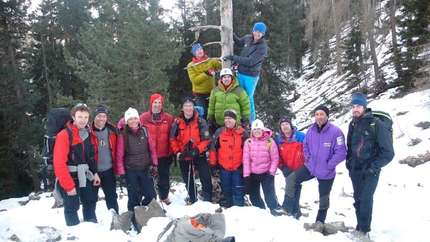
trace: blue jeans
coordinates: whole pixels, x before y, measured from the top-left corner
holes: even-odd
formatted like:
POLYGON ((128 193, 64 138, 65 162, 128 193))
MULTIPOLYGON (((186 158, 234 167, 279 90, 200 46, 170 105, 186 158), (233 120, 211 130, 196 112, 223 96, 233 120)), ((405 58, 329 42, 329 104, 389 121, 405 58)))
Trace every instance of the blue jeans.
POLYGON ((231 207, 235 205, 243 207, 244 205, 244 195, 245 195, 244 191, 242 174, 242 170, 240 169, 235 170, 231 171, 230 170, 220 169, 219 173, 221 182, 221 187, 225 197, 227 203, 227 207, 231 207))
POLYGON ((349 175, 351 179, 353 187, 354 193, 354 206, 356 214, 357 222, 356 230, 367 232, 371 231, 371 225, 373 206, 373 197, 379 180, 380 170, 372 174, 365 175, 361 168, 358 170, 353 169, 349 170, 349 175))
POLYGON ((109 169, 109 170, 97 173, 99 176, 101 181, 100 186, 93 186, 94 194, 97 200, 99 189, 99 187, 101 187, 105 195, 105 200, 108 210, 113 209, 115 210, 117 214, 119 213, 118 208, 117 196, 116 189, 116 177, 114 173, 113 168, 109 169))
MULTIPOLYGON (((315 177, 311 175, 306 166, 303 165, 289 175, 286 180, 286 186, 285 190, 286 194, 283 205, 283 207, 287 212, 292 213, 294 204, 299 202, 295 196, 296 190, 302 183, 302 182, 310 180, 315 177)), ((329 198, 334 179, 335 178, 327 180, 318 179, 319 203, 319 209, 316 221, 325 222, 326 217, 329 206, 329 198)))
POLYGON ((148 173, 148 169, 143 170, 126 170, 126 176, 130 185, 129 184, 128 197, 128 201, 127 205, 128 211, 134 211, 134 207, 142 205, 146 206, 155 198, 156 200, 156 194, 153 180, 149 177, 148 173), (145 197, 142 201, 140 200, 142 195, 145 197))
POLYGON ((239 86, 243 88, 246 92, 249 98, 250 102, 251 110, 250 119, 250 123, 252 123, 256 118, 255 106, 254 101, 254 94, 259 80, 259 76, 254 76, 256 77, 249 76, 239 73, 238 72, 238 76, 239 86))
POLYGON ((188 193, 189 197, 189 201, 193 203, 197 201, 196 193, 196 189, 194 177, 193 173, 195 168, 199 173, 202 186, 203 200, 211 202, 212 200, 212 183, 208 164, 205 155, 199 155, 194 158, 191 166, 191 170, 189 170, 190 166, 190 161, 180 161, 180 166, 182 177, 186 186, 188 193))
POLYGON ((274 180, 269 180, 268 178, 268 174, 266 173, 262 173, 264 174, 251 174, 251 185, 250 198, 252 205, 258 207, 262 209, 266 209, 265 203, 263 201, 261 197, 260 190, 260 183, 263 190, 264 196, 265 201, 270 210, 274 209, 278 206, 278 202, 276 197, 274 185, 274 180))
POLYGON ((86 186, 79 188, 79 184, 78 179, 74 177, 75 186, 77 194, 70 197, 65 190, 59 185, 59 189, 63 198, 64 210, 65 220, 67 226, 72 226, 76 225, 80 223, 79 218, 77 212, 80 206, 80 200, 82 204, 83 217, 85 222, 92 222, 97 223, 97 220, 95 212, 97 199, 93 192, 93 188, 92 182, 87 179, 86 186))

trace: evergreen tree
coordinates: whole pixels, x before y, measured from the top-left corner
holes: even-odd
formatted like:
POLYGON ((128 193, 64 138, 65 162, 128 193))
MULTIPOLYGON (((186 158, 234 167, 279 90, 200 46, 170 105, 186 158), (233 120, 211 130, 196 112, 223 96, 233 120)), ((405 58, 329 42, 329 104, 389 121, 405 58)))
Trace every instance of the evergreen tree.
POLYGON ((430 32, 429 28, 430 18, 430 7, 427 0, 406 0, 401 2, 400 9, 402 13, 402 20, 398 23, 401 28, 399 35, 400 34, 402 41, 402 47, 407 51, 401 52, 401 57, 400 64, 402 68, 398 68, 398 78, 396 81, 397 84, 404 85, 406 89, 414 88, 414 78, 420 77, 419 70, 422 66, 423 60, 420 56, 424 46, 430 42, 430 32))
POLYGON ((78 70, 78 75, 88 86, 85 93, 89 95, 88 102, 91 106, 105 103, 110 109, 110 119, 114 122, 122 117, 128 108, 133 106, 141 112, 149 110, 149 99, 152 94, 158 92, 163 95, 167 104, 169 99, 167 88, 169 81, 165 69, 175 64, 180 52, 175 41, 175 33, 167 24, 160 20, 158 1, 135 0, 126 2, 118 0, 105 0, 100 2, 100 12, 102 17, 95 19, 93 23, 85 25, 85 29, 79 37, 79 43, 82 47, 76 59, 68 53, 68 63, 78 70))

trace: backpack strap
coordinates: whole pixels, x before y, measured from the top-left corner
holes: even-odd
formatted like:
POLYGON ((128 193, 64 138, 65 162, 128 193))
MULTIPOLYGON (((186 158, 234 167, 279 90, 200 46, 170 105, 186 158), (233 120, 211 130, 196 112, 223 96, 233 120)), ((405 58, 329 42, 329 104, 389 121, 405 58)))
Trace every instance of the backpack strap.
POLYGON ((166 233, 168 231, 169 231, 172 226, 173 226, 173 230, 176 227, 179 220, 179 218, 177 218, 169 222, 163 230, 159 235, 157 239, 157 242, 159 242, 166 233))

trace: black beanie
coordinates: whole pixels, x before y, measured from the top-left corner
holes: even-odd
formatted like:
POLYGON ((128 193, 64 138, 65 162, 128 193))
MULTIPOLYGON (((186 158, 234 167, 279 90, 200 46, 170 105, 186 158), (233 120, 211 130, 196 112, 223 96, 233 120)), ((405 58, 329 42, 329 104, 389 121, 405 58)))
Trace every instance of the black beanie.
POLYGON ((282 116, 280 120, 279 121, 279 125, 280 127, 282 123, 287 122, 289 123, 291 128, 293 128, 292 121, 291 122, 291 117, 287 116, 282 116))
POLYGON ((104 106, 100 106, 96 107, 93 113, 93 119, 97 114, 102 113, 106 113, 104 114, 108 115, 108 111, 106 107, 104 106))
POLYGON ((329 110, 325 105, 321 104, 317 106, 314 110, 314 115, 317 110, 321 110, 325 112, 328 117, 329 115, 329 110))
POLYGON ((188 102, 190 102, 195 106, 194 100, 190 97, 185 97, 182 101, 182 105, 181 106, 182 108, 184 104, 188 102))
POLYGON ((234 118, 232 119, 237 120, 237 115, 235 110, 230 108, 228 109, 224 112, 224 117, 228 116, 229 117, 234 118))

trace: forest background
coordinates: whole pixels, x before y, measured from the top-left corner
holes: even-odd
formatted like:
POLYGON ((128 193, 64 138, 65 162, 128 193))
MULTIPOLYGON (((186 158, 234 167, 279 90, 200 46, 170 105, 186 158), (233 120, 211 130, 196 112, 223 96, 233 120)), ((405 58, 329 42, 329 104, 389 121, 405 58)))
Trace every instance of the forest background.
MULTIPOLYGON (((149 110, 149 97, 155 92, 161 93, 166 101, 165 109, 175 116, 179 115, 181 98, 192 95, 191 86, 185 67, 191 60, 190 46, 196 41, 203 44, 220 41, 219 30, 210 29, 196 33, 189 30, 191 26, 220 25, 220 2, 216 0, 201 0, 195 1, 175 0, 174 13, 161 7, 159 0, 43 0, 35 12, 28 12, 30 2, 25 0, 3 0, 0 4, 0 118, 0 199, 23 196, 40 189, 41 171, 43 164, 41 153, 44 132, 43 121, 50 109, 57 107, 70 108, 82 101, 92 108, 100 104, 106 105, 110 112, 109 119, 116 124, 128 107, 135 107, 140 113, 149 110)), ((268 29, 265 38, 269 48, 268 56, 264 62, 255 98, 258 116, 271 128, 277 128, 277 121, 283 115, 296 115, 288 106, 300 97, 301 93, 295 90, 294 80, 300 78, 311 82, 335 66, 335 75, 338 80, 347 81, 347 85, 339 90, 339 95, 353 89, 374 97, 391 88, 397 88, 397 95, 404 95, 430 83, 430 5, 428 0, 233 0, 233 30, 239 36, 250 34, 254 23, 260 21, 266 23, 268 29), (377 47, 380 43, 378 36, 391 36, 383 61, 378 61, 377 47), (392 66, 395 71, 394 76, 383 71, 385 66, 392 66)), ((210 57, 221 58, 220 44, 212 44, 203 48, 210 57)), ((324 100, 334 113, 342 111, 342 105, 332 102, 328 97, 324 100)), ((235 47, 235 54, 240 54, 240 50, 235 47)))

